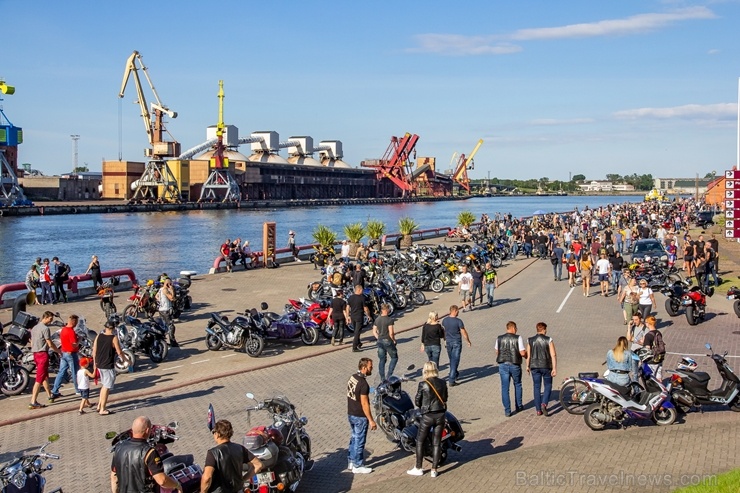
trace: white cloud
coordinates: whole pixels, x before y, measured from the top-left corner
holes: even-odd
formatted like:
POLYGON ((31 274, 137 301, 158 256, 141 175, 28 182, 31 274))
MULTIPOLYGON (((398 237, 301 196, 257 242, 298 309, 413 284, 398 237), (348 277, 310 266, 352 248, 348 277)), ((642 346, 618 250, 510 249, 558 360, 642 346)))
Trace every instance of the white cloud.
POLYGON ((721 120, 734 119, 737 114, 737 105, 734 103, 719 103, 706 105, 692 104, 674 107, 656 108, 642 108, 619 111, 614 114, 615 117, 621 119, 664 119, 703 120, 721 120))
POLYGON ((707 7, 691 7, 664 13, 655 13, 641 14, 621 19, 613 19, 554 27, 521 29, 508 34, 468 36, 456 34, 422 34, 414 36, 417 46, 406 51, 462 56, 469 55, 495 55, 516 53, 524 49, 511 41, 518 41, 577 38, 637 34, 656 30, 681 21, 716 18, 715 14, 707 7))
POLYGON ((709 55, 715 55, 720 53, 720 50, 718 49, 710 49, 708 52, 709 55))
POLYGON ((573 118, 571 119, 537 119, 530 121, 530 124, 536 126, 551 126, 572 125, 576 125, 592 123, 595 121, 590 118, 573 118))

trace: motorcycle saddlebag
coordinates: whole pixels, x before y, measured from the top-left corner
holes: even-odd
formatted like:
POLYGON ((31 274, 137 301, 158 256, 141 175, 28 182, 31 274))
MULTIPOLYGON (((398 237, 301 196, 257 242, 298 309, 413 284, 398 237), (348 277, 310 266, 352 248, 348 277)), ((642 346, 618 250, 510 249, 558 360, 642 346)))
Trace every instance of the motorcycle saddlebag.
MULTIPOLYGON (((176 471, 170 474, 170 476, 182 485, 182 491, 185 493, 194 493, 200 491, 200 485, 202 474, 202 470, 200 466, 196 464, 194 464, 176 471)), ((176 493, 177 490, 165 488, 160 488, 160 493, 176 493)))
POLYGON ((20 310, 16 316, 13 323, 17 325, 26 329, 31 329, 39 322, 38 318, 31 314, 20 310))
POLYGON ((31 331, 21 326, 17 325, 13 325, 8 331, 5 337, 7 341, 17 344, 21 346, 25 346, 30 340, 31 336, 31 331))

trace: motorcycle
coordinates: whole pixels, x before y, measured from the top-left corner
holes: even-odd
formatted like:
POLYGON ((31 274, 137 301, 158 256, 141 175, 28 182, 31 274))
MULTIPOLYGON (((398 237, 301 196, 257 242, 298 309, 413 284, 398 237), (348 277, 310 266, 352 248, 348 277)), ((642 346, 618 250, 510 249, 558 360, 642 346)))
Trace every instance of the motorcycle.
MULTIPOLYGON (((382 429, 389 441, 397 443, 408 452, 416 452, 416 439, 421 417, 420 411, 414 407, 414 403, 408 393, 402 389, 402 382, 411 380, 409 378, 392 376, 375 388, 372 402, 374 413, 378 426, 382 429)), ((449 448, 459 452, 462 448, 456 443, 464 438, 465 434, 458 419, 451 412, 445 411, 445 424, 442 434, 441 449, 439 465, 443 465, 447 460, 449 448)), ((431 461, 432 457, 432 436, 430 432, 424 445, 424 456, 431 461)), ((408 372, 414 369, 413 364, 407 368, 408 372)))
POLYGON ((656 378, 648 364, 653 357, 652 352, 646 351, 641 354, 639 370, 641 377, 646 381, 645 388, 655 390, 641 390, 635 393, 632 387, 625 387, 611 382, 605 379, 587 379, 583 380, 598 400, 587 407, 584 416, 585 423, 593 430, 597 431, 605 428, 607 424, 615 422, 621 424, 628 418, 652 419, 658 426, 667 426, 673 424, 677 417, 677 410, 671 402, 669 390, 656 378))
POLYGON ((318 325, 311 321, 307 311, 303 309, 297 312, 289 312, 279 315, 273 312, 267 312, 268 304, 262 301, 260 308, 263 311, 259 312, 254 308, 243 314, 250 317, 252 327, 265 341, 292 342, 299 339, 306 345, 314 345, 318 340, 319 334, 318 325))
POLYGON ((132 302, 125 307, 123 312, 125 316, 138 317, 141 312, 150 318, 157 313, 158 309, 156 300, 150 292, 150 286, 144 286, 137 284, 133 285, 134 292, 128 300, 132 302))
MULTIPOLYGON (((152 425, 147 441, 150 446, 156 449, 162 461, 164 473, 180 483, 183 489, 183 493, 195 493, 200 491, 200 483, 203 471, 201 467, 194 462, 193 454, 175 455, 169 452, 167 445, 179 439, 176 430, 178 426, 177 422, 173 422, 166 425, 152 425)), ((110 453, 116 452, 117 445, 132 438, 132 431, 129 429, 119 433, 112 431, 105 434, 106 439, 112 439, 110 453)), ((159 487, 160 493, 174 493, 178 490, 159 487)))
POLYGON ((125 323, 120 321, 116 315, 113 318, 117 326, 116 332, 121 346, 126 348, 134 353, 138 352, 147 354, 153 363, 160 363, 166 359, 169 350, 169 346, 166 340, 167 330, 159 320, 151 319, 149 321, 143 322, 136 318, 129 316, 125 317, 125 323))
POLYGON ((677 316, 682 305, 682 298, 688 291, 692 283, 690 278, 686 280, 679 280, 670 282, 660 287, 660 292, 666 296, 665 306, 666 312, 671 316, 677 316))
POLYGON ((704 320, 706 313, 706 303, 707 297, 711 297, 714 293, 714 288, 710 286, 707 292, 703 291, 700 286, 695 286, 690 288, 688 292, 681 297, 681 305, 686 307, 686 318, 689 324, 693 326, 698 324, 700 320, 704 320))
POLYGON ((333 284, 324 279, 320 281, 313 282, 308 284, 307 289, 307 298, 314 301, 318 300, 322 298, 330 298, 334 296, 334 291, 340 287, 333 284))
POLYGON ((217 351, 223 346, 246 352, 250 357, 258 357, 263 352, 264 346, 264 338, 253 329, 247 316, 237 316, 230 323, 227 317, 219 315, 218 313, 211 313, 205 330, 206 334, 205 342, 208 349, 212 351, 217 351))
MULTIPOLYGON (((30 454, 24 454, 17 456, 0 468, 0 484, 2 487, 0 493, 44 493, 46 484, 46 480, 43 475, 44 471, 49 471, 53 469, 52 463, 44 466, 44 460, 54 459, 56 460, 61 459, 59 455, 46 453, 45 450, 48 445, 55 442, 59 439, 59 435, 50 435, 46 444, 40 447, 38 451, 30 454)), ((63 493, 62 488, 57 488, 49 493, 63 493)))
POLYGON ((10 396, 20 395, 27 387, 29 380, 29 373, 20 363, 23 352, 12 342, 5 339, 9 336, 0 337, 0 392, 5 395, 10 396))
POLYGON ((735 314, 740 318, 740 289, 733 285, 727 292, 726 296, 728 300, 734 300, 733 305, 733 309, 735 314))
MULTIPOLYGON (((253 394, 247 392, 246 397, 256 401, 256 405, 247 407, 247 425, 251 427, 251 411, 266 410, 272 414, 272 425, 252 427, 244 436, 243 445, 263 463, 263 470, 252 477, 247 486, 245 483, 245 491, 264 493, 275 493, 287 490, 296 491, 304 473, 313 467, 311 456, 311 439, 305 429, 309 419, 298 415, 293 404, 284 396, 277 396, 258 402, 253 394)), ((215 422, 213 408, 209 404, 209 427, 212 431, 215 422)))
POLYGON ((701 404, 727 404, 732 411, 740 412, 740 380, 728 364, 726 359, 727 351, 722 356, 714 352, 711 346, 708 342, 705 346, 710 352, 707 356, 712 358, 722 379, 721 387, 710 391, 708 388, 710 377, 708 373, 695 371, 697 364, 691 357, 683 356, 682 361, 672 373, 670 383, 670 391, 672 399, 681 411, 687 412, 694 407, 701 409, 701 404))
POLYGON ((100 285, 97 290, 97 294, 100 298, 100 306, 108 320, 112 314, 116 313, 117 309, 113 301, 114 293, 114 286, 117 286, 120 282, 118 277, 111 277, 109 281, 100 285))
MULTIPOLYGON (((79 317, 77 325, 74 328, 77 336, 79 347, 78 352, 79 356, 92 357, 92 346, 94 341, 97 336, 97 332, 87 328, 85 317, 79 317)), ((31 374, 36 372, 36 364, 29 347, 23 347, 23 355, 20 360, 22 366, 31 374)), ((59 354, 53 351, 49 350, 49 370, 52 372, 57 372, 60 364, 60 358, 59 354)), ((52 334, 52 341, 57 347, 61 347, 60 328, 52 334)), ((58 312, 54 314, 55 318, 49 326, 62 327, 64 324, 58 312)), ((71 381, 71 370, 66 380, 71 381)), ((30 339, 30 330, 28 336, 30 339)), ((23 340, 23 337, 18 338, 23 340)))

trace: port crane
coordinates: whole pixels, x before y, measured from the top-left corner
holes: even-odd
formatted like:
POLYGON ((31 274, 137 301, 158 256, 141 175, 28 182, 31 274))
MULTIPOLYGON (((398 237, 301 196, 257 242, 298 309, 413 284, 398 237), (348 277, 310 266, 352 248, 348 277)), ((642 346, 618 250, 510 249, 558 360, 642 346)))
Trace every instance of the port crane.
POLYGON ((182 199, 177 181, 164 159, 177 157, 180 153, 180 145, 176 140, 164 141, 163 134, 167 131, 164 124, 164 115, 174 118, 178 115, 162 103, 148 73, 147 68, 143 62, 141 54, 137 51, 133 51, 126 63, 123 79, 118 97, 123 98, 129 79, 133 79, 142 117, 150 146, 145 151, 145 156, 149 158, 142 177, 135 183, 136 187, 132 202, 140 200, 153 200, 157 198, 156 191, 161 187, 163 195, 160 199, 171 202, 180 202, 182 199), (144 74, 156 102, 151 104, 151 113, 147 103, 139 74, 139 70, 144 74))
POLYGON ((416 184, 413 178, 412 169, 413 164, 411 160, 412 153, 415 157, 415 147, 418 140, 419 136, 415 134, 406 133, 403 137, 399 138, 395 136, 391 137, 391 141, 386 151, 381 159, 377 160, 366 160, 360 163, 362 167, 375 168, 377 179, 387 178, 393 182, 402 192, 402 196, 412 195, 415 191, 416 184))
MULTIPOLYGON (((13 125, 0 107, 0 206, 27 205, 28 201, 19 185, 16 172, 17 166, 17 147, 23 140, 22 129, 13 125)), ((15 93, 15 87, 7 84, 0 78, 0 95, 11 95, 15 93)))
MULTIPOLYGON (((453 180, 457 182, 470 194, 470 181, 467 172, 468 169, 474 169, 474 163, 473 158, 483 143, 483 139, 480 139, 470 155, 460 154, 456 167, 452 175, 453 180)), ((454 154, 453 159, 454 161, 454 154)))

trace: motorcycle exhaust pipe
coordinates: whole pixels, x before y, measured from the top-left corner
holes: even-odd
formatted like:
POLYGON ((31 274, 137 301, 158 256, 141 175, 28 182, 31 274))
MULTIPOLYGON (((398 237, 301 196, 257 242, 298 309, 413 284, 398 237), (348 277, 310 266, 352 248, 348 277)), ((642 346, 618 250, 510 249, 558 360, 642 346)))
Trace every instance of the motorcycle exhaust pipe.
POLYGON ((462 447, 457 444, 453 444, 455 443, 451 444, 450 443, 450 448, 457 452, 460 452, 462 449, 462 447))
POLYGON ((612 421, 611 416, 608 415, 601 412, 598 412, 591 415, 598 420, 603 422, 608 423, 612 421))
POLYGON ((688 396, 683 393, 673 393, 672 398, 679 404, 690 407, 694 405, 693 398, 692 400, 690 396, 688 396))
POLYGON ((217 336, 217 334, 210 327, 206 327, 205 331, 210 335, 217 336))

